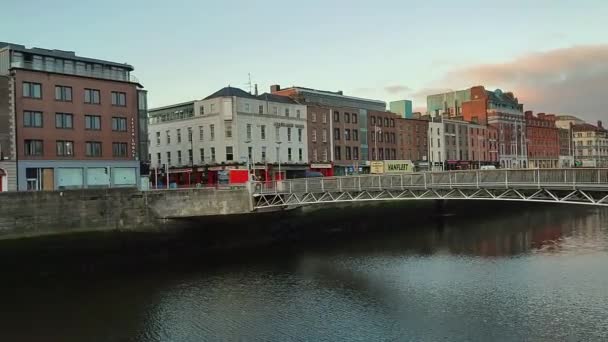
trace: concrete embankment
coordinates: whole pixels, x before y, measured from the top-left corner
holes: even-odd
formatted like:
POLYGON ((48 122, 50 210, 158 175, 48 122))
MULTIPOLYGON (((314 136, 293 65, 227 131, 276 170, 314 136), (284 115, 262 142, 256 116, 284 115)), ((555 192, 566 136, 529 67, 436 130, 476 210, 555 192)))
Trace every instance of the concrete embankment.
POLYGON ((149 232, 172 228, 176 224, 169 221, 175 219, 208 216, 242 214, 250 212, 250 198, 247 189, 226 190, 204 189, 172 190, 143 192, 133 189, 106 189, 92 190, 81 190, 42 192, 22 192, 0 193, 0 240, 99 231, 128 231, 149 232))

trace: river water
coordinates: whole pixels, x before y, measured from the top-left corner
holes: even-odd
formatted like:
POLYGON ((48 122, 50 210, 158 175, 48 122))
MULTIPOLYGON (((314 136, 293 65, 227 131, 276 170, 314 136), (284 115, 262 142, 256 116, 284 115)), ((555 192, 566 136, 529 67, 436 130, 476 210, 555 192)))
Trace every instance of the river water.
POLYGON ((277 249, 271 248, 223 260, 182 260, 156 269, 154 265, 124 273, 91 272, 58 277, 41 275, 27 280, 9 281, 10 274, 5 274, 0 296, 0 341, 604 341, 608 340, 608 210, 581 206, 520 206, 492 207, 496 214, 476 218, 464 215, 420 220, 410 225, 405 217, 395 217, 389 226, 375 232, 373 214, 365 224, 371 229, 350 234, 336 234, 319 241, 277 249))

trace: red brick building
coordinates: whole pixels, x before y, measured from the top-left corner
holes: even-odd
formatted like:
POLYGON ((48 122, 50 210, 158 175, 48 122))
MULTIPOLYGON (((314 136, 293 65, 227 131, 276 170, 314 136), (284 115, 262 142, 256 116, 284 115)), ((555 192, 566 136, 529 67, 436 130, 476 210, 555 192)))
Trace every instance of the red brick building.
POLYGON ((0 43, 0 88, 7 89, 9 108, 0 108, 0 126, 11 127, 9 142, 10 159, 16 161, 16 177, 15 182, 17 190, 48 190, 78 188, 126 186, 135 186, 139 185, 140 161, 148 160, 147 141, 147 113, 146 94, 130 74, 134 68, 130 65, 81 57, 72 52, 34 48, 29 49, 17 44, 0 43))
POLYGON ((420 119, 410 119, 400 118, 397 120, 398 132, 398 141, 399 145, 398 150, 398 159, 403 160, 410 160, 414 162, 418 165, 428 162, 428 135, 429 121, 420 119))
POLYGON ((556 116, 551 114, 539 113, 535 116, 532 111, 525 111, 528 160, 530 168, 554 168, 559 167, 560 146, 559 129, 555 126, 556 116))
POLYGON ((370 134, 368 139, 370 152, 370 160, 398 160, 397 153, 399 144, 397 139, 398 133, 398 128, 396 123, 400 118, 397 114, 385 111, 368 111, 368 125, 367 130, 370 134))

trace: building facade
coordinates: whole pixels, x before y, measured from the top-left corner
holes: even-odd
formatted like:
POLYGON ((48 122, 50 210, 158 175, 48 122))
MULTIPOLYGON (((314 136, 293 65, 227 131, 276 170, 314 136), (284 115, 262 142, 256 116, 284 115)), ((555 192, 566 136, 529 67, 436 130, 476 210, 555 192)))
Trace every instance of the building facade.
POLYGON ((398 134, 399 131, 397 123, 400 118, 394 113, 383 111, 368 111, 368 129, 369 135, 368 139, 370 146, 370 160, 397 160, 399 147, 398 134))
POLYGON ((410 100, 400 100, 398 101, 393 101, 389 103, 389 108, 390 112, 396 113, 398 115, 403 118, 413 119, 413 108, 412 101, 410 100))
POLYGON ((585 167, 608 167, 608 132, 603 126, 602 122, 598 121, 597 126, 586 123, 574 125, 572 127, 575 165, 585 167))
POLYGON ((47 190, 102 187, 132 187, 140 185, 140 164, 148 158, 146 126, 146 93, 130 73, 135 69, 129 65, 77 56, 74 52, 25 47, 21 45, 0 43, 0 101, 9 105, 0 109, 0 127, 5 127, 0 134, 3 163, 14 162, 15 173, 6 175, 8 188, 12 190, 47 190))
POLYGON ((429 152, 428 145, 429 120, 413 119, 407 119, 399 118, 397 119, 398 137, 398 154, 397 159, 402 160, 412 160, 419 170, 427 170, 429 166, 428 161, 428 156, 429 152))
POLYGON ((559 150, 559 164, 558 164, 560 168, 568 168, 574 166, 574 162, 572 144, 572 133, 570 127, 566 128, 558 128, 559 150))
POLYGON ((540 113, 534 115, 532 111, 525 111, 526 126, 527 146, 529 168, 555 168, 559 167, 560 145, 559 134, 559 130, 555 125, 556 115, 540 113))
POLYGON ((307 108, 290 98, 266 93, 258 96, 250 94, 238 88, 226 87, 204 99, 151 110, 149 130, 153 171, 156 175, 158 171, 164 176, 165 170, 172 174, 169 181, 183 185, 197 183, 216 183, 221 180, 221 172, 233 168, 252 168, 259 179, 264 180, 290 178, 301 175, 308 169, 307 108))
POLYGON ((301 87, 292 87, 283 89, 278 85, 272 85, 271 93, 279 95, 289 96, 298 102, 306 105, 310 113, 316 113, 308 117, 309 133, 309 152, 311 169, 327 175, 344 175, 369 171, 370 151, 368 111, 386 112, 386 102, 349 96, 345 96, 342 91, 333 92, 301 87), (319 142, 319 133, 329 132, 328 143, 319 142), (324 160, 326 148, 329 153, 328 160, 324 160), (315 142, 314 134, 317 138, 315 142))

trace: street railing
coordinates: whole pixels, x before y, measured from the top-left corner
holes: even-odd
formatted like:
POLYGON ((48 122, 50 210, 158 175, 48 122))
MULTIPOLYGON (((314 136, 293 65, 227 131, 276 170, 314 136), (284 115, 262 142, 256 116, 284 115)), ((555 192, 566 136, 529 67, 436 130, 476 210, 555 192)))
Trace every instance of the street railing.
POLYGON ((574 169, 510 169, 453 171, 393 174, 314 178, 307 178, 251 183, 251 190, 253 195, 279 193, 315 193, 357 191, 370 191, 406 189, 442 189, 465 188, 533 188, 568 189, 591 188, 608 191, 608 168, 576 168, 574 169))

